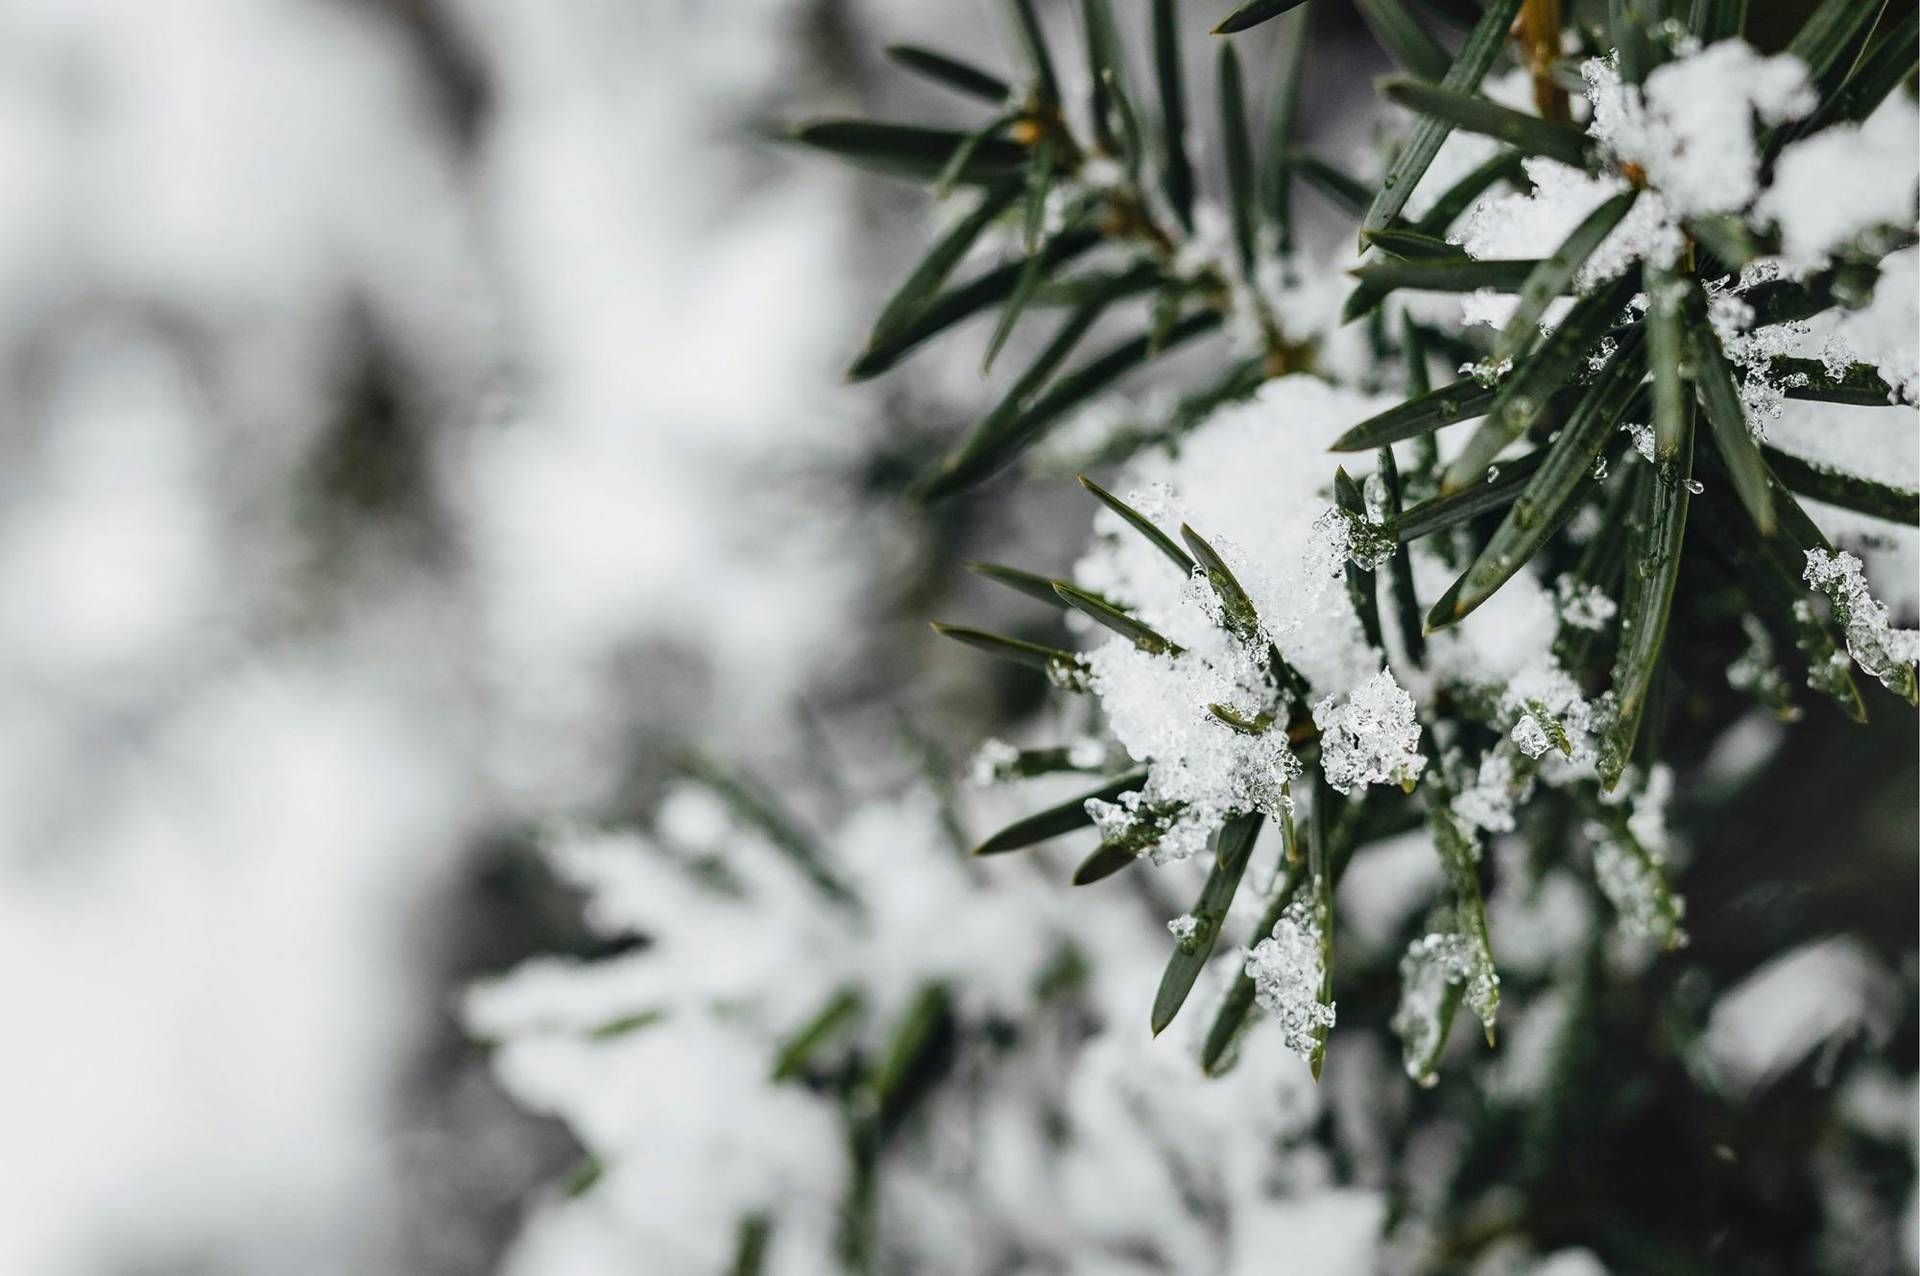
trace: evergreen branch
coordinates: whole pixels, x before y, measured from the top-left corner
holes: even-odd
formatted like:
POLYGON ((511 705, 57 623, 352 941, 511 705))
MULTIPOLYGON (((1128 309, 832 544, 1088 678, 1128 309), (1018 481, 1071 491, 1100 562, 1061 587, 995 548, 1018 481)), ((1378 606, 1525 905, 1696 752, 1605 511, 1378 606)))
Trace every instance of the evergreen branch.
POLYGON ((1219 47, 1218 80, 1228 192, 1228 205, 1237 257, 1243 276, 1251 278, 1255 267, 1254 197, 1255 179, 1239 60, 1232 42, 1222 42, 1219 47))
POLYGON ((1408 509, 1390 528, 1397 540, 1403 544, 1463 525, 1482 514, 1512 503, 1545 461, 1548 449, 1542 449, 1501 462, 1493 476, 1446 494, 1433 497, 1408 509))
MULTIPOLYGON (((790 134, 790 141, 839 156, 854 165, 882 174, 923 181, 941 176, 956 149, 968 141, 968 135, 954 130, 854 119, 827 119, 800 126, 790 134)), ((988 137, 979 139, 951 179, 958 184, 987 184, 1024 170, 1027 160, 1027 149, 1011 140, 988 137)))
POLYGON ((929 303, 981 234, 1016 199, 1020 188, 1017 182, 1009 180, 994 184, 984 192, 974 210, 943 236, 887 302, 868 339, 869 349, 881 346, 929 303))
POLYGON ((1784 568, 1735 501, 1709 491, 1707 499, 1723 517, 1701 520, 1709 543, 1757 613, 1770 619, 1774 628, 1788 632, 1806 661, 1806 684, 1835 701, 1846 716, 1856 722, 1866 722, 1867 712, 1846 653, 1840 648, 1829 625, 1821 620, 1807 601, 1797 576, 1784 568))
POLYGON ((1609 791, 1616 785, 1630 759, 1663 648, 1680 561, 1690 495, 1694 446, 1692 401, 1688 401, 1680 438, 1670 461, 1657 463, 1652 481, 1645 484, 1638 519, 1634 569, 1629 571, 1622 617, 1622 640, 1612 680, 1617 718, 1605 735, 1598 766, 1600 780, 1609 791))
MULTIPOLYGON (((1027 269, 1026 262, 1015 262, 995 268, 966 283, 939 293, 885 338, 876 337, 848 371, 849 380, 867 380, 889 369, 927 340, 1011 296, 1027 269)), ((1043 245, 1038 255, 1042 271, 1058 268, 1099 244, 1102 236, 1090 229, 1068 228, 1043 245)), ((1141 272, 1147 278, 1157 278, 1157 271, 1149 267, 1141 272)))
POLYGON ((1504 293, 1520 291, 1542 263, 1531 260, 1476 259, 1462 257, 1436 260, 1405 260, 1372 262, 1348 272, 1366 286, 1386 292, 1400 290, 1463 293, 1485 290, 1504 293))
POLYGON ((1106 0, 1080 0, 1088 76, 1088 110, 1097 143, 1102 150, 1114 153, 1118 143, 1110 117, 1116 95, 1116 85, 1121 68, 1118 37, 1113 28, 1111 14, 1106 0))
POLYGON ((1035 75, 1035 96, 1041 104, 1052 106, 1060 102, 1059 83, 1041 26, 1031 0, 1008 0, 1018 37, 1035 75))
POLYGON ((1471 481, 1490 464, 1507 445, 1523 436, 1545 410, 1553 391, 1566 384, 1590 349, 1596 344, 1637 289, 1637 272, 1630 272, 1576 303, 1562 322, 1502 384, 1481 426, 1448 468, 1442 482, 1443 494, 1471 481))
POLYGON ((1572 291, 1576 274, 1633 206, 1639 192, 1631 190, 1602 203, 1582 221, 1552 255, 1538 263, 1522 284, 1515 310, 1496 341, 1490 358, 1496 363, 1516 356, 1539 335, 1540 321, 1553 300, 1572 291))
POLYGON ((1391 227, 1376 231, 1362 232, 1364 245, 1379 249, 1403 260, 1433 262, 1460 262, 1470 260, 1464 249, 1440 237, 1418 230, 1402 227, 1391 227))
POLYGON ((1398 0, 1356 0, 1355 6, 1362 19, 1386 53, 1404 69, 1423 80, 1438 81, 1443 78, 1453 59, 1398 0))
POLYGON ((1560 0, 1525 0, 1515 28, 1515 34, 1523 60, 1531 77, 1535 107, 1541 119, 1564 126, 1572 120, 1567 92, 1553 76, 1562 53, 1563 26, 1560 0))
POLYGON ((1062 581, 1054 581, 1053 587, 1058 596, 1072 608, 1113 632, 1129 640, 1142 651, 1156 655, 1180 655, 1183 649, 1131 615, 1095 595, 1062 581))
POLYGON ((1459 827, 1447 802, 1444 787, 1430 780, 1426 799, 1430 828, 1454 901, 1458 926, 1476 952, 1476 965, 1488 972, 1491 980, 1491 1005, 1484 1010, 1483 1025, 1488 1047, 1496 1045, 1493 1014, 1498 1004, 1498 982, 1491 974, 1495 969, 1490 934, 1478 872, 1479 853, 1469 835, 1459 827))
POLYGON ((1695 289, 1691 299, 1695 321, 1689 328, 1688 341, 1695 372, 1695 381, 1718 453, 1732 475, 1735 490, 1763 534, 1771 534, 1774 523, 1766 465, 1760 455, 1759 446, 1748 424, 1733 371, 1704 312, 1705 298, 1695 289))
POLYGON ((995 105, 1007 104, 1012 95, 1012 88, 1004 79, 954 57, 915 44, 889 44, 884 51, 887 57, 904 68, 963 95, 995 105))
MULTIPOLYGON (((1044 259, 1036 249, 1034 238, 1038 230, 1039 215, 1033 210, 1043 207, 1046 181, 1050 176, 1051 147, 1046 147, 1030 171, 1030 177, 1037 177, 1040 183, 1037 187, 1030 181, 1028 188, 1029 202, 1022 233, 1028 254, 994 329, 982 359, 982 375, 986 374, 1013 331, 1046 271, 1044 259)), ((1074 330, 1074 341, 1101 311, 1120 295, 1116 292, 1097 292, 1082 303, 1079 313, 1061 331, 1074 330)))
POLYGON ((1293 246, 1293 217, 1291 190, 1295 161, 1293 138, 1304 77, 1304 58, 1309 45, 1307 20, 1311 10, 1301 9, 1296 17, 1287 18, 1284 52, 1276 61, 1275 81, 1271 97, 1265 178, 1262 189, 1268 216, 1276 230, 1279 249, 1284 253, 1293 246))
POLYGON ((1216 858, 1191 914, 1197 924, 1191 938, 1180 941, 1171 955, 1154 1000, 1151 1016, 1151 1030, 1156 1037, 1172 1022, 1211 955, 1258 838, 1263 816, 1257 812, 1230 817, 1216 836, 1216 858))
POLYGON ((1162 174, 1162 188, 1181 225, 1188 230, 1192 229, 1193 174, 1186 152, 1187 117, 1178 30, 1173 0, 1152 0, 1152 37, 1153 55, 1162 111, 1162 140, 1165 153, 1162 174))
POLYGON ((1079 481, 1093 496, 1156 547, 1184 576, 1190 576, 1195 569, 1194 560, 1169 537, 1137 510, 1084 475, 1080 475, 1079 481))
POLYGON ((1853 363, 1836 375, 1830 372, 1822 360, 1782 356, 1770 361, 1766 372, 1769 380, 1784 387, 1787 398, 1852 404, 1859 406, 1892 406, 1895 402, 1892 388, 1872 365, 1853 363))
POLYGON ((1822 101, 1812 114, 1798 126, 1798 135, 1809 136, 1835 123, 1864 121, 1903 82, 1911 79, 1920 63, 1920 7, 1902 5, 1903 12, 1858 63, 1842 85, 1822 101))
POLYGON ((1470 171, 1438 196, 1413 229, 1441 239, 1460 216, 1495 185, 1503 181, 1511 182, 1523 175, 1523 156, 1517 151, 1503 149, 1470 171))
MULTIPOLYGON (((1409 550, 1396 549, 1389 561, 1389 585, 1401 641, 1408 660, 1417 666, 1424 662, 1425 640, 1409 550)), ((1378 473, 1385 492, 1385 511, 1388 528, 1396 528, 1403 512, 1402 489, 1396 461, 1391 446, 1379 448, 1377 455, 1378 473)))
POLYGON ((1073 886, 1087 886, 1102 880, 1138 863, 1142 857, 1138 852, 1119 842, 1102 842, 1092 853, 1077 866, 1070 879, 1073 886))
POLYGON ((1251 600, 1229 567, 1211 545, 1188 525, 1183 524, 1180 530, 1182 538, 1205 575, 1221 606, 1221 622, 1228 631, 1243 642, 1252 643, 1261 637, 1259 618, 1251 600))
POLYGON ((1360 182, 1323 160, 1311 155, 1299 152, 1288 152, 1287 167, 1344 210, 1357 216, 1365 211, 1370 198, 1367 188, 1360 182))
POLYGON ((1034 443, 1066 412, 1156 354, 1163 354, 1220 325, 1220 314, 1211 311, 1188 314, 1172 326, 1155 351, 1150 337, 1144 334, 1108 350, 1074 372, 1068 373, 1026 407, 996 423, 993 431, 981 430, 951 456, 918 489, 922 500, 935 500, 972 485, 1003 468, 1034 443))
MULTIPOLYGON (((1361 623, 1363 634, 1371 648, 1383 649, 1380 617, 1373 573, 1363 569, 1349 557, 1344 566, 1345 581, 1355 612, 1361 623)), ((1345 513, 1349 521, 1364 526, 1366 522, 1365 502, 1361 490, 1343 468, 1336 468, 1334 490, 1337 507, 1345 513)))
POLYGON ((1064 690, 1085 691, 1086 668, 1082 659, 1074 653, 968 627, 930 621, 930 627, 937 633, 1001 659, 1035 669, 1045 674, 1052 683, 1064 690))
MULTIPOLYGON (((1235 976, 1202 1042, 1200 1060, 1203 1071, 1212 1078, 1222 1075, 1233 1062, 1233 1048, 1249 1019, 1257 991, 1256 980, 1242 968, 1235 976)), ((1281 819, 1286 844, 1280 880, 1253 934, 1255 942, 1270 935, 1296 896, 1306 876, 1305 865, 1296 848, 1291 814, 1281 819)))
POLYGON ((831 865, 830 857, 815 838, 803 830, 797 820, 754 784, 705 757, 694 755, 683 760, 682 771, 718 797, 740 820, 758 830, 772 847, 784 855, 826 899, 858 913, 863 906, 858 894, 831 865))
MULTIPOLYGON (((1395 159, 1362 222, 1361 230, 1384 230, 1399 215, 1453 126, 1445 121, 1429 116, 1421 118, 1411 138, 1395 159)), ((1503 45, 1522 0, 1490 0, 1441 83, 1442 87, 1455 93, 1467 93, 1477 88, 1503 45)))
POLYGON ((1449 384, 1416 396, 1352 427, 1336 440, 1330 450, 1336 452, 1358 452, 1425 435, 1446 425, 1483 416, 1495 398, 1496 391, 1470 378, 1463 378, 1449 384))
POLYGON ((1703 43, 1712 43, 1741 35, 1744 29, 1747 6, 1747 0, 1693 0, 1688 27, 1703 43))
POLYGON ((1593 159, 1592 143, 1580 130, 1508 108, 1476 94, 1466 93, 1406 77, 1390 77, 1380 82, 1380 90, 1389 100, 1461 130, 1494 138, 1530 155, 1544 156, 1575 168, 1585 169, 1593 159))
POLYGON ((1773 447, 1762 445, 1760 450, 1764 463, 1788 489, 1827 504, 1910 526, 1920 526, 1920 492, 1877 481, 1803 459, 1773 447))
POLYGON ((1240 32, 1282 15, 1302 4, 1306 0, 1250 0, 1234 10, 1213 29, 1212 34, 1225 35, 1240 32))
POLYGON ((965 564, 967 569, 985 578, 1001 584, 1037 601, 1064 610, 1067 605, 1054 589, 1054 579, 992 562, 973 561, 965 564))
POLYGON ((1122 775, 1091 791, 1015 821, 983 841, 972 853, 977 856, 994 855, 1020 849, 1092 825, 1094 819, 1085 809, 1087 801, 1114 801, 1124 793, 1139 790, 1146 780, 1148 774, 1142 769, 1122 775))
POLYGON ((1649 302, 1646 321, 1652 377, 1653 423, 1656 460, 1672 460, 1686 426, 1688 392, 1683 371, 1685 355, 1685 289, 1673 269, 1653 262, 1646 270, 1649 302))
POLYGON ((1427 619, 1430 630, 1458 622, 1477 608, 1525 565, 1566 521, 1596 480, 1594 468, 1637 392, 1642 370, 1637 339, 1625 341, 1590 387, 1557 438, 1545 448, 1546 457, 1479 556, 1438 601, 1427 619))
POLYGON ((776 1054, 769 1080, 776 1084, 794 1079, 806 1068, 818 1050, 843 1028, 851 1026, 864 1011, 864 998, 858 985, 846 984, 837 989, 824 1005, 787 1038, 776 1054))

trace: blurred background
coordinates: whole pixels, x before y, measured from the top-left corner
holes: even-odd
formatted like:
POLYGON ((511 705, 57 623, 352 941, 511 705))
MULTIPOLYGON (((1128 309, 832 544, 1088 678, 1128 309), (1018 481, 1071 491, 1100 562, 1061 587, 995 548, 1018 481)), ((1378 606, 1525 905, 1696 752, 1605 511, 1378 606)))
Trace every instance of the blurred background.
MULTIPOLYGON (((574 901, 529 852, 535 826, 643 811, 690 746, 780 777, 827 765, 844 723, 939 714, 967 742, 1031 706, 1035 688, 932 651, 919 619, 935 604, 987 618, 1006 604, 955 580, 957 560, 1019 542, 1072 550, 1089 518, 1057 485, 995 495, 922 521, 895 498, 904 476, 987 399, 972 350, 934 354, 879 388, 844 386, 840 373, 934 216, 918 196, 778 145, 779 123, 823 111, 889 112, 910 89, 879 62, 885 41, 916 37, 1005 65, 1000 13, 972 0, 185 0, 0 0, 0 804, 0 1273, 475 1273, 494 1270, 534 1194, 578 1159, 568 1134, 507 1101, 452 1015, 461 988, 537 952, 594 952, 574 901)), ((1890 714, 1877 734, 1781 764, 1817 815, 1822 764, 1865 793, 1848 890, 1806 901, 1872 926, 1893 951, 1912 940, 1914 801, 1912 721, 1890 714)), ((1371 117, 1344 110, 1382 63, 1329 5, 1307 132, 1322 153, 1345 157, 1366 143, 1371 117)), ((1818 822, 1735 831, 1755 856, 1807 852, 1834 835, 1818 822)))

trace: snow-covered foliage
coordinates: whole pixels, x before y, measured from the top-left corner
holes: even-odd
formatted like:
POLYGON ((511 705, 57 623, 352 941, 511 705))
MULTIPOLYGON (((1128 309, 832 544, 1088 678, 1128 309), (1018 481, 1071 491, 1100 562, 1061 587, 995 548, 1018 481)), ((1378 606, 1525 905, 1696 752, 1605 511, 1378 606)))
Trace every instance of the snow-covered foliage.
POLYGON ((1304 892, 1286 908, 1268 936, 1260 939, 1245 955, 1245 971, 1254 981, 1256 1001, 1277 1021, 1287 1048, 1308 1059, 1337 1020, 1335 1007, 1320 1000, 1326 972, 1323 956, 1324 929, 1311 893, 1304 892))
MULTIPOLYGON (((744 1226, 763 1238, 765 1272, 835 1271, 860 1249, 931 1272, 977 1272, 1024 1251, 1076 1270, 1114 1270, 1133 1246, 1150 1245, 1183 1268, 1257 1273, 1276 1234, 1305 1253, 1321 1246, 1350 1272, 1371 1259, 1384 1206, 1379 1192, 1332 1188, 1324 1153, 1308 1139, 1322 1107, 1304 1063, 1260 1040, 1230 1077, 1210 1081, 1192 1063, 1191 1045, 1134 1032, 1142 977, 1164 950, 1139 900, 1113 894, 1072 901, 1037 878, 994 875, 958 856, 927 793, 860 805, 807 862, 706 787, 688 782, 667 796, 651 830, 556 831, 545 850, 555 869, 584 893, 587 920, 603 938, 635 945, 596 962, 535 961, 470 993, 463 1014, 470 1030, 495 1044, 497 1074, 519 1100, 566 1122, 588 1157, 570 1195, 555 1202, 517 1243, 511 1272, 600 1271, 624 1254, 650 1253, 669 1270, 722 1269, 737 1256, 744 1226), (1044 1144, 1033 1131, 1049 1121, 1060 1133, 1044 1144), (846 1214, 868 1192, 866 1215, 846 1214)), ((1167 923, 1178 943, 1197 925, 1189 915, 1167 923)))
MULTIPOLYGON (((962 194, 939 245, 893 296, 854 372, 891 364, 984 303, 1006 299, 988 360, 1030 358, 996 407, 909 487, 928 502, 962 496, 1007 467, 1044 477, 1087 466, 1091 538, 1063 578, 992 562, 973 566, 1021 596, 1017 636, 940 622, 936 630, 1046 676, 1046 708, 973 746, 970 791, 854 801, 818 846, 676 795, 647 836, 551 848, 600 927, 636 947, 582 966, 531 965, 469 1002, 474 1031, 502 1041, 501 1075, 576 1131, 602 1177, 555 1220, 593 1216, 635 1245, 668 1244, 685 1188, 647 1186, 691 1160, 718 1174, 742 1155, 732 1118, 649 1111, 688 1099, 631 1068, 578 1085, 550 1079, 608 1051, 687 1052, 648 1067, 746 1090, 738 1109, 830 1137, 824 1150, 769 1140, 757 1165, 699 1203, 699 1262, 770 1269, 1441 1272, 1604 1272, 1586 1249, 1539 1253, 1532 1228, 1569 1239, 1544 1202, 1609 1195, 1576 1173, 1566 1139, 1630 1143, 1667 1116, 1615 1079, 1624 1057, 1664 1051, 1671 1085, 1717 1100, 1743 1014, 1714 998, 1738 981, 1739 909, 1767 907, 1705 851, 1765 790, 1781 724, 1884 707, 1853 670, 1912 700, 1920 647, 1896 573, 1914 565, 1914 430, 1916 217, 1913 101, 1884 74, 1895 47, 1825 35, 1763 54, 1712 4, 1647 29, 1623 6, 1608 30, 1532 30, 1558 6, 1492 0, 1457 55, 1401 29, 1382 38, 1408 64, 1458 60, 1455 71, 1391 85, 1425 117, 1365 184, 1292 149, 1282 111, 1273 152, 1255 160, 1236 43, 1221 42, 1226 189, 1197 192, 1163 4, 1154 36, 1167 130, 1147 142, 1099 4, 1085 6, 1088 72, 1078 84, 1036 52, 1024 91, 906 50, 902 61, 1007 113, 969 137, 810 125, 798 139, 962 194), (1319 245, 1290 201, 1305 182, 1360 206, 1364 234, 1319 245), (1010 819, 968 859, 955 834, 981 804, 1010 819), (1864 188, 1844 214, 1814 207, 1827 169, 1864 188), (1065 312, 1028 357, 1017 338, 1043 308, 1065 312), (1028 848, 1081 834, 1077 869, 1028 848)), ((982 534, 1030 564, 1071 554, 1021 543, 1019 517, 982 534)), ((1593 1242, 1625 1270, 1649 1260, 1611 1233, 1593 1242)), ((1823 1041, 1876 1017, 1863 1010, 1809 1030, 1823 1041)), ((1830 1211, 1891 1216, 1836 1188, 1830 1211)))

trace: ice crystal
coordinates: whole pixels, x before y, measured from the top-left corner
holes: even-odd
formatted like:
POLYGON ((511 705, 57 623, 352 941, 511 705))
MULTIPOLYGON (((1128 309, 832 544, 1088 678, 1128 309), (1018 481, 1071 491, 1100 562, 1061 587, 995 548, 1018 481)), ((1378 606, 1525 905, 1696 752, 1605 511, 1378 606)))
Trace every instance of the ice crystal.
POLYGON ((1510 736, 1517 747, 1530 758, 1538 759, 1553 746, 1545 728, 1530 711, 1523 715, 1513 727, 1510 736))
POLYGON ((1384 476, 1377 472, 1368 475, 1363 486, 1363 492, 1367 519, 1371 524, 1381 525, 1387 520, 1390 495, 1384 476))
MULTIPOLYGON (((1470 377, 1482 386, 1492 386, 1513 369, 1513 358, 1507 357, 1496 361, 1490 358, 1460 364, 1457 370, 1460 375, 1470 377)), ((1467 322, 1504 323, 1506 314, 1511 312, 1512 302, 1508 299, 1500 302, 1497 308, 1491 302, 1481 303, 1489 307, 1484 313, 1474 312, 1467 315, 1467 322)), ((1489 290, 1483 290, 1487 298, 1498 298, 1502 296, 1489 290)), ((1479 297, 1483 294, 1477 291, 1472 297, 1479 297)))
POLYGON ((1655 459, 1655 435, 1651 423, 1627 422, 1622 425, 1627 433, 1636 452, 1646 460, 1650 462, 1655 459))
MULTIPOLYGON (((1397 547, 1396 538, 1381 526, 1384 518, 1358 517, 1342 509, 1334 508, 1324 512, 1314 526, 1315 536, 1309 547, 1310 561, 1317 563, 1331 562, 1348 563, 1367 571, 1374 571, 1391 559, 1397 547)), ((1379 494, 1383 516, 1385 497, 1383 487, 1379 494)))
POLYGON ((1192 942, 1198 933, 1200 926, 1199 919, 1191 914, 1183 914, 1167 921, 1167 929, 1179 944, 1184 946, 1192 942))
POLYGON ((1427 762, 1419 750, 1420 726, 1412 697, 1400 687, 1390 670, 1383 670, 1356 688, 1343 704, 1330 695, 1314 706, 1313 717, 1321 732, 1322 763, 1328 783, 1338 791, 1349 795, 1368 784, 1394 783, 1411 788, 1427 762))
POLYGON ((1828 596, 1845 633, 1846 646, 1854 661, 1894 693, 1912 699, 1916 687, 1914 667, 1920 660, 1920 631, 1892 627, 1886 606, 1871 595, 1858 558, 1844 550, 1834 555, 1817 547, 1806 551, 1805 581, 1828 596))
POLYGON ((1500 696, 1500 708, 1514 723, 1510 740, 1531 758, 1539 759, 1546 751, 1531 747, 1542 738, 1574 764, 1583 765, 1595 759, 1601 715, 1595 705, 1584 698, 1578 681, 1565 671, 1550 654, 1534 660, 1514 676, 1500 696), (1532 727, 1524 725, 1530 718, 1532 727))
POLYGON ((1313 901, 1305 889, 1286 907, 1271 934, 1245 953, 1244 969, 1254 981, 1256 1002, 1278 1020, 1286 1046, 1303 1057, 1311 1057, 1321 1034, 1335 1026, 1335 1005, 1320 1000, 1325 973, 1322 957, 1322 932, 1313 901))

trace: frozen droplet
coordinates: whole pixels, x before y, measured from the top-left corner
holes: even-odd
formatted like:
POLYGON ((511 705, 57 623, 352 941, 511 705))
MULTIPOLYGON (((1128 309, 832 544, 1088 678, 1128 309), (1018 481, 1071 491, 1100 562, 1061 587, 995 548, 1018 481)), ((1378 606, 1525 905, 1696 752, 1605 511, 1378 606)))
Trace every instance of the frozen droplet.
POLYGON ((1688 491, 1692 494, 1698 495, 1704 491, 1704 484, 1700 481, 1696 479, 1689 479, 1686 484, 1688 491))
POLYGON ((1376 472, 1367 476, 1363 488, 1366 515, 1369 522, 1376 524, 1383 524, 1387 518, 1390 495, 1384 478, 1380 473, 1376 472))
POLYGON ((1592 476, 1596 481, 1605 479, 1608 472, 1608 459, 1604 456, 1597 457, 1592 471, 1592 476))
POLYGON ((1486 472, 1486 481, 1490 483, 1497 481, 1500 471, 1498 466, 1489 466, 1486 472))
POLYGON ((1530 711, 1521 717, 1512 729, 1511 737, 1515 744, 1530 758, 1539 759, 1552 745, 1546 729, 1530 711))

